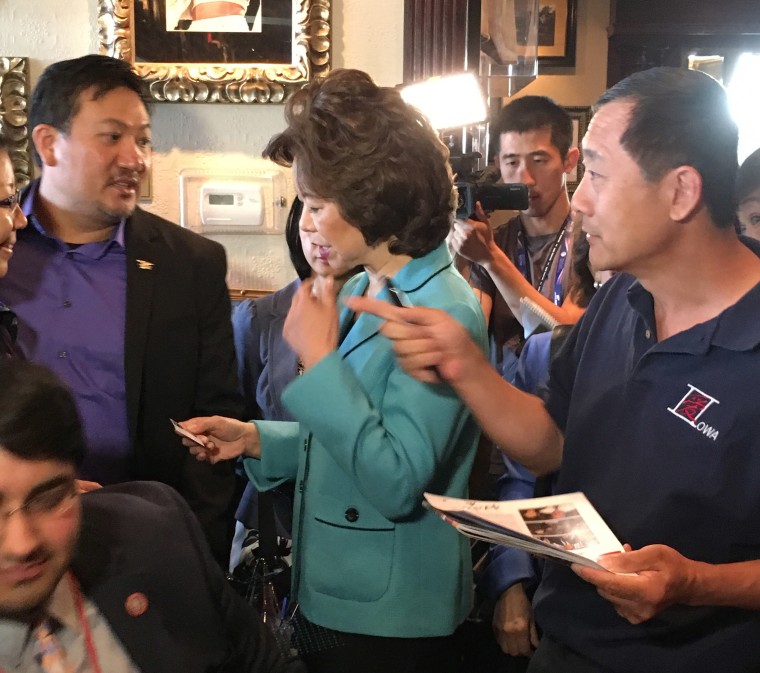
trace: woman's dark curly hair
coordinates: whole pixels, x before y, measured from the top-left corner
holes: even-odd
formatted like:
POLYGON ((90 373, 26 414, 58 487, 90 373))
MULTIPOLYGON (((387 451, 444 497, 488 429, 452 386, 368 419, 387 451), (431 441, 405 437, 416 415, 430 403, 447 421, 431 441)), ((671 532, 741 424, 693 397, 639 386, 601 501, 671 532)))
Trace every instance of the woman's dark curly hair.
POLYGON ((283 166, 295 165, 295 179, 301 193, 334 202, 344 219, 358 228, 369 247, 388 240, 390 253, 420 257, 431 251, 444 241, 449 231, 456 204, 456 198, 447 150, 425 118, 417 109, 405 103, 396 89, 378 87, 366 73, 356 70, 334 70, 323 79, 315 80, 292 96, 286 107, 287 129, 270 140, 262 155, 283 166))

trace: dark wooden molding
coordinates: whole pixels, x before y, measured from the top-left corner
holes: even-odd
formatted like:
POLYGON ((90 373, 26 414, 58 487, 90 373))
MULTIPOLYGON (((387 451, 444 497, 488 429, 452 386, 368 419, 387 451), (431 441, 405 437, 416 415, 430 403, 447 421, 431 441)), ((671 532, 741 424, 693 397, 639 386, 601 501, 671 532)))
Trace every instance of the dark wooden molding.
POLYGON ((660 34, 697 35, 760 35, 760 9, 756 0, 669 0, 665 3, 661 0, 613 0, 611 8, 610 27, 610 35, 635 34, 655 35, 660 34))
POLYGON ((742 51, 760 51, 760 11, 756 0, 671 0, 665 3, 658 0, 639 0, 635 2, 624 0, 613 0, 611 7, 608 58, 608 87, 635 72, 657 66, 686 67, 690 53, 721 54, 731 60, 742 51))
POLYGON ((256 298, 262 297, 272 293, 272 290, 248 289, 237 289, 229 288, 229 294, 231 301, 241 301, 245 299, 256 298))
POLYGON ((430 77, 468 70, 477 70, 479 61, 480 0, 404 0, 404 83, 424 80, 430 77))

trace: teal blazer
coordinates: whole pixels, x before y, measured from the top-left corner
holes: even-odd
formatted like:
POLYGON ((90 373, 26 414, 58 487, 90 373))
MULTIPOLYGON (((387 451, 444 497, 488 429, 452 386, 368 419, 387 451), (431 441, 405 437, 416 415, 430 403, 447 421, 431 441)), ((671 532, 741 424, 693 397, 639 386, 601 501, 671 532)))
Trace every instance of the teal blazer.
MULTIPOLYGON (((244 468, 261 491, 295 479, 293 592, 305 616, 312 622, 339 631, 389 637, 428 637, 449 635, 465 618, 471 606, 472 582, 469 544, 465 538, 422 506, 424 491, 464 498, 480 429, 451 387, 421 383, 406 375, 397 364, 390 341, 378 333, 383 321, 371 315, 355 315, 341 303, 339 348, 290 384, 283 393, 283 402, 298 422, 255 421, 261 434, 262 459, 246 459, 244 468)), ((445 244, 427 255, 411 261, 392 279, 415 305, 442 308, 461 322, 486 354, 487 333, 482 310, 470 286, 453 267, 445 244)), ((347 282, 340 296, 365 294, 369 280, 364 272, 347 282)), ((386 289, 378 297, 390 301, 386 289)))

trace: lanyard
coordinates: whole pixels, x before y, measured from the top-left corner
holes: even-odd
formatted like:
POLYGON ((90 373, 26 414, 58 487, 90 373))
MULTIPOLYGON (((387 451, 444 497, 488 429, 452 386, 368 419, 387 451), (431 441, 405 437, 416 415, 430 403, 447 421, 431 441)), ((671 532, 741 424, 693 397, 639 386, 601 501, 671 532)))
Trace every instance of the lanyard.
MULTIPOLYGON (((72 594, 74 598, 76 608, 85 643, 87 654, 91 669, 93 673, 102 673, 97 654, 92 633, 84 610, 84 600, 80 589, 78 583, 71 572, 67 572, 67 577, 72 594)), ((5 673, 4 669, 0 666, 0 673, 5 673)))
POLYGON ((80 623, 84 637, 88 657, 93 673, 102 673, 97 654, 92 633, 84 609, 84 600, 78 583, 71 572, 67 573, 72 593, 75 601, 80 623))
POLYGON ((529 253, 525 234, 521 222, 517 237, 516 265, 525 278, 541 293, 557 254, 561 250, 560 258, 557 265, 553 290, 553 303, 559 306, 562 302, 562 277, 567 256, 567 241, 565 234, 571 220, 572 215, 568 214, 556 236, 545 261, 537 284, 533 285, 533 265, 529 253))

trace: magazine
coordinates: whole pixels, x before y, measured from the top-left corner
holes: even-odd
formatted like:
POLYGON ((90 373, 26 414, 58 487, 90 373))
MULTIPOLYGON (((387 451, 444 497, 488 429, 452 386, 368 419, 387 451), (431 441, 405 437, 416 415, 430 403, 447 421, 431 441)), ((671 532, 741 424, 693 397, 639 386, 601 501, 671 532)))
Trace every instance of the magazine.
POLYGON ((602 555, 614 552, 623 552, 624 548, 582 492, 571 493, 523 500, 491 501, 465 500, 425 493, 425 505, 464 535, 496 544, 506 545, 546 558, 603 569, 596 561, 602 555))

